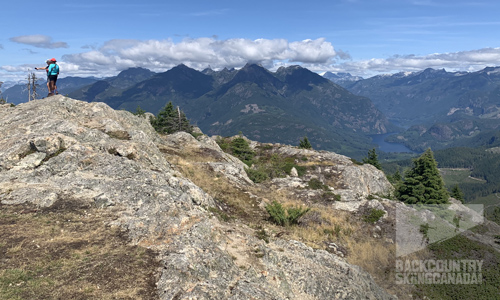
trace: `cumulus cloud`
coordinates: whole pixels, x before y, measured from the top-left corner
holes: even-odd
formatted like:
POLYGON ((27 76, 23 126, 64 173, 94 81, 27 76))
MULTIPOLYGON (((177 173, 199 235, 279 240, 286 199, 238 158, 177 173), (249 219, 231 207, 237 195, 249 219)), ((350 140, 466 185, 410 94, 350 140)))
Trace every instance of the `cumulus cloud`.
POLYGON ((332 44, 324 39, 309 40, 290 42, 284 39, 236 39, 218 40, 214 37, 193 39, 187 38, 175 44, 171 39, 163 40, 129 40, 117 39, 108 41, 98 49, 82 53, 66 55, 63 57, 64 61, 78 65, 83 69, 92 68, 105 65, 117 69, 121 69, 136 66, 144 67, 153 70, 165 70, 182 63, 194 68, 201 69, 209 66, 215 69, 240 67, 249 62, 260 63, 268 67, 284 62, 299 63, 316 63, 320 64, 331 62, 337 55, 332 44))
POLYGON ((19 36, 10 38, 10 41, 22 44, 30 45, 39 48, 55 49, 58 48, 68 48, 69 46, 64 42, 52 42, 52 38, 48 36, 44 35, 26 35, 22 36, 19 36))

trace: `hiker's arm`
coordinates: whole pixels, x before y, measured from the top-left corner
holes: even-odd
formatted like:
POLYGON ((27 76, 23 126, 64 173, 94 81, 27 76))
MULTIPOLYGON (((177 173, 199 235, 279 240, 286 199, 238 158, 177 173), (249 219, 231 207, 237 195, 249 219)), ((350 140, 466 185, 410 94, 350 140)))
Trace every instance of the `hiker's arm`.
POLYGON ((48 68, 46 67, 39 67, 41 68, 35 67, 36 70, 44 70, 48 68))

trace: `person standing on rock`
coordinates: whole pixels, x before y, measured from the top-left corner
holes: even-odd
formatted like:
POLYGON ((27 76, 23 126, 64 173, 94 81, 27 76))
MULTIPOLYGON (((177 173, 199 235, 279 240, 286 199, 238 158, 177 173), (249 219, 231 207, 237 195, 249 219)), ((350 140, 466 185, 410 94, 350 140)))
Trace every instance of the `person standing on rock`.
POLYGON ((48 69, 51 63, 51 61, 52 60, 48 59, 46 61, 47 66, 45 67, 39 67, 41 68, 35 67, 35 70, 45 70, 47 74, 47 87, 50 94, 50 83, 48 73, 48 69))
POLYGON ((59 75, 59 67, 56 62, 56 58, 52 58, 50 61, 51 63, 48 68, 49 86, 49 92, 48 96, 51 96, 58 93, 56 84, 58 75, 59 75))

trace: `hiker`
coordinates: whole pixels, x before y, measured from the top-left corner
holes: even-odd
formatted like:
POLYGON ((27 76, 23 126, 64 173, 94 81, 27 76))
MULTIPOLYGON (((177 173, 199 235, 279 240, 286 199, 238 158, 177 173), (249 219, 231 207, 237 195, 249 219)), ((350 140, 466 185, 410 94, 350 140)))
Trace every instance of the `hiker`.
POLYGON ((49 92, 48 96, 51 96, 58 93, 56 84, 58 75, 59 75, 59 67, 56 62, 56 61, 55 57, 50 60, 51 64, 48 67, 48 72, 49 88, 49 92))
POLYGON ((46 61, 47 66, 45 67, 40 67, 42 68, 35 67, 35 70, 45 70, 47 74, 47 87, 50 94, 50 83, 48 73, 48 68, 51 63, 51 61, 52 60, 48 59, 46 61))

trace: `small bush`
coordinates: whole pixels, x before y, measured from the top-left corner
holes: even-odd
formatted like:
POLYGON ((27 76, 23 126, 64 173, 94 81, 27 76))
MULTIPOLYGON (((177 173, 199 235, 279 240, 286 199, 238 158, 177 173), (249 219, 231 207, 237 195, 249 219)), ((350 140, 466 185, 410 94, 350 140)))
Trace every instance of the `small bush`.
POLYGON ((320 180, 316 178, 312 178, 308 183, 308 187, 311 189, 315 189, 315 190, 319 189, 328 190, 328 186, 323 184, 320 180))
POLYGON ((216 142, 219 146, 224 152, 228 152, 229 151, 229 147, 230 143, 228 142, 228 138, 217 137, 216 142))
POLYGON ((267 232, 266 232, 264 228, 260 228, 260 230, 256 231, 256 237, 260 239, 266 241, 264 242, 269 243, 269 236, 267 232))
POLYGON ((341 196, 340 194, 336 194, 330 191, 326 191, 321 195, 321 199, 323 200, 330 201, 339 201, 341 200, 341 196))
POLYGON ((197 132, 191 132, 191 135, 196 139, 199 137, 204 135, 203 133, 197 132))
POLYGON ((270 220, 274 223, 281 226, 287 226, 297 224, 298 219, 310 210, 309 208, 294 207, 290 207, 286 209, 277 201, 273 201, 272 203, 267 205, 266 210, 270 216, 270 220))
POLYGON ((258 183, 262 182, 268 179, 269 177, 264 170, 260 169, 254 170, 256 169, 246 168, 245 169, 247 175, 253 182, 258 183))
POLYGON ((213 213, 218 219, 225 222, 229 222, 231 219, 231 217, 224 212, 214 207, 209 207, 208 210, 209 211, 213 213))
POLYGON ((373 209, 370 209, 369 213, 364 216, 364 221, 368 223, 376 223, 379 219, 383 217, 385 213, 385 211, 380 209, 376 209, 372 208, 373 209))

